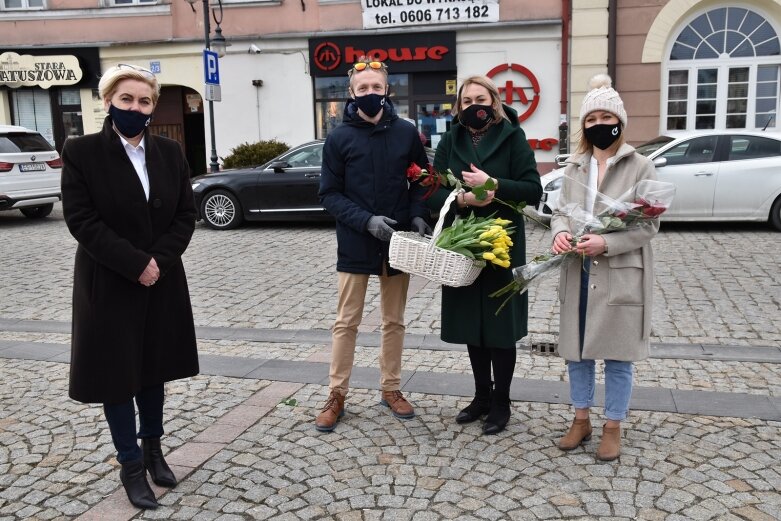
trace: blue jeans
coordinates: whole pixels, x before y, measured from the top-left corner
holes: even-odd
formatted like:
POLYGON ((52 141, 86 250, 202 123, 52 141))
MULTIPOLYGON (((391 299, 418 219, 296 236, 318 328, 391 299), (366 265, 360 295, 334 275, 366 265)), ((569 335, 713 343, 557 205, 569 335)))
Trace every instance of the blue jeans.
POLYGON ((120 464, 142 458, 142 452, 137 442, 137 438, 160 438, 163 433, 163 424, 164 383, 143 389, 134 397, 138 407, 140 428, 136 434, 135 410, 132 399, 118 404, 104 404, 104 412, 111 432, 112 440, 117 451, 117 459, 120 464))
MULTIPOLYGON (((605 360, 605 415, 607 419, 620 421, 625 419, 628 413, 632 390, 633 378, 633 362, 605 360)), ((567 362, 570 386, 571 401, 576 409, 584 409, 592 407, 594 403, 595 375, 595 360, 583 360, 579 362, 571 361, 567 362)))

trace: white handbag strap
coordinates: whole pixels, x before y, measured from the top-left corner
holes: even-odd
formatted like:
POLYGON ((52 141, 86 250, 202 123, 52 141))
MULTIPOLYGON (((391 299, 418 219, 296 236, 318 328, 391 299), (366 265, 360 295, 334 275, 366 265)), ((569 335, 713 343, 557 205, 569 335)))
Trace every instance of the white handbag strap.
POLYGON ((439 213, 439 217, 432 234, 430 244, 429 242, 429 247, 433 247, 437 238, 441 233, 443 228, 446 215, 451 205, 458 195, 462 190, 458 189, 454 189, 447 197, 439 213))

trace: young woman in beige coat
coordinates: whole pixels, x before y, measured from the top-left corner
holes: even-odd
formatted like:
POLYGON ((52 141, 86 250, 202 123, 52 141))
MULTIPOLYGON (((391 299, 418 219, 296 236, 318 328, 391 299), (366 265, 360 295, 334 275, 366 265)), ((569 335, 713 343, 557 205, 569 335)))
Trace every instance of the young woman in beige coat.
MULTIPOLYGON (((605 423, 596 458, 605 461, 616 459, 620 453, 620 422, 627 417, 633 382, 633 362, 648 357, 653 285, 653 262, 650 242, 658 230, 658 219, 636 227, 603 235, 585 233, 574 248, 583 256, 583 262, 564 263, 561 273, 559 291, 561 306, 559 353, 567 362, 571 399, 575 409, 575 419, 568 432, 559 442, 561 450, 572 450, 591 438, 590 409, 594 405, 595 360, 605 360, 605 423)), ((643 179, 656 179, 653 163, 624 142, 622 132, 628 122, 622 101, 607 75, 598 75, 591 79, 592 90, 586 95, 580 113, 582 134, 579 147, 566 168, 558 208, 574 203, 596 216, 606 208, 596 192, 616 200, 643 179)), ((578 223, 561 210, 554 211, 551 223, 554 253, 572 250, 571 240, 578 231, 578 223)))

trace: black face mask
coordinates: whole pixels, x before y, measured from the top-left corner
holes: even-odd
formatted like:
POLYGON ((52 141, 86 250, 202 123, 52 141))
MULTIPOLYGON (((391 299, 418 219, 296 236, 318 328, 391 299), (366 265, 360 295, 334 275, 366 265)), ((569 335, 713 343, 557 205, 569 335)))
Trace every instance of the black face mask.
POLYGON ((463 124, 476 130, 484 129, 494 118, 494 111, 491 105, 481 105, 473 104, 459 112, 459 119, 463 124))
POLYGON ((120 109, 110 104, 109 109, 109 114, 115 127, 124 137, 133 138, 141 134, 150 123, 152 118, 151 114, 147 115, 136 111, 126 110, 120 109))
POLYGON ((588 141, 601 150, 606 150, 621 136, 621 127, 620 123, 612 125, 606 124, 598 124, 584 129, 584 134, 588 141))
POLYGON ((370 118, 375 117, 383 108, 385 104, 386 96, 378 94, 373 93, 354 98, 357 106, 364 114, 370 118))

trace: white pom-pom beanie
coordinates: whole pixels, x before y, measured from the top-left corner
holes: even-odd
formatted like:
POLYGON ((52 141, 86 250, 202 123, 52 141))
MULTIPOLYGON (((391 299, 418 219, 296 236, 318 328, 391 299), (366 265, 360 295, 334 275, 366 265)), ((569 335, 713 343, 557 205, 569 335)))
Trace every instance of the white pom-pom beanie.
POLYGON ((589 84, 590 90, 584 97, 580 112, 581 127, 586 117, 589 113, 596 111, 606 111, 616 115, 624 128, 627 126, 627 114, 624 108, 624 104, 616 90, 612 89, 612 79, 606 74, 597 74, 590 79, 589 84))

